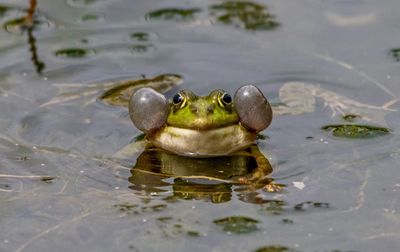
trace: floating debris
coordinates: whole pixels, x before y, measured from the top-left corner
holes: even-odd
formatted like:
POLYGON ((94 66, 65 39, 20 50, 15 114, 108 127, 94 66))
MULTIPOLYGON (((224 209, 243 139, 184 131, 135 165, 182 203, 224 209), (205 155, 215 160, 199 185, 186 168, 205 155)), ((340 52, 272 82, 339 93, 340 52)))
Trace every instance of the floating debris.
POLYGON ((362 118, 358 115, 352 114, 348 114, 346 115, 345 115, 341 118, 344 118, 342 119, 348 122, 354 122, 356 118, 357 119, 362 118))
POLYGON ((228 1, 220 4, 214 4, 209 7, 211 14, 216 17, 217 21, 223 24, 236 26, 235 27, 253 31, 266 30, 272 30, 278 27, 279 23, 275 20, 275 16, 267 12, 267 6, 259 4, 254 2, 248 1, 228 1))
POLYGON ((306 209, 313 208, 330 208, 330 204, 329 203, 319 202, 315 202, 308 201, 304 202, 297 204, 294 206, 294 210, 299 211, 305 211, 306 209))
POLYGON ((99 20, 99 16, 95 14, 86 14, 81 17, 81 21, 87 22, 90 21, 94 21, 99 20))
POLYGON ((145 32, 136 32, 132 34, 131 33, 131 38, 135 39, 133 40, 142 41, 148 41, 149 39, 149 34, 145 32))
POLYGON ((388 108, 400 100, 397 98, 381 106, 377 106, 361 103, 347 97, 338 94, 332 91, 324 89, 317 85, 301 82, 287 82, 279 89, 279 98, 283 104, 278 104, 277 106, 273 106, 274 115, 284 115, 286 114, 297 115, 305 113, 314 112, 316 105, 316 98, 319 98, 323 100, 325 106, 329 107, 332 113, 331 116, 333 117, 338 114, 342 116, 351 115, 358 115, 363 120, 376 123, 382 125, 386 125, 384 118, 386 115, 397 110, 388 108))
POLYGON ((151 87, 159 92, 164 93, 168 91, 174 87, 179 85, 183 82, 183 78, 179 75, 173 74, 164 74, 152 78, 132 79, 90 84, 86 83, 56 83, 52 86, 58 87, 59 91, 58 95, 47 102, 41 105, 42 107, 75 101, 81 99, 85 99, 85 105, 95 101, 100 95, 99 100, 108 105, 117 106, 122 106, 127 107, 129 99, 134 91, 142 87, 151 87), (98 93, 105 92, 102 94, 98 93))
POLYGON ((400 48, 395 48, 393 49, 392 49, 389 51, 389 55, 393 57, 396 62, 400 62, 400 48))
POLYGON ((296 250, 283 246, 277 245, 270 245, 272 246, 268 246, 262 247, 254 251, 255 252, 298 252, 300 251, 296 250))
POLYGON ((382 127, 366 125, 350 124, 339 124, 335 125, 327 125, 321 128, 323 130, 330 133, 334 136, 336 137, 356 139, 371 138, 386 135, 390 133, 390 130, 386 128, 382 127))
POLYGON ((58 57, 76 58, 82 58, 87 56, 88 52, 88 50, 81 48, 68 48, 66 49, 61 49, 54 52, 54 54, 58 57))
POLYGON ((188 236, 195 237, 199 237, 200 235, 201 234, 197 231, 190 230, 186 232, 188 236))
POLYGON ((294 221, 290 219, 285 218, 281 220, 281 223, 286 224, 293 224, 294 222, 294 221))
POLYGON ((4 5, 0 5, 0 17, 3 17, 10 8, 10 7, 4 5))
POLYGON ((131 47, 131 51, 134 53, 144 53, 148 51, 150 49, 148 48, 154 47, 153 45, 149 44, 136 44, 131 47))
POLYGON ((105 103, 109 105, 118 106, 127 106, 130 96, 138 89, 142 87, 149 87, 153 88, 159 92, 164 93, 172 88, 181 84, 183 80, 181 76, 174 74, 167 74, 163 75, 160 75, 152 79, 144 79, 121 82, 114 87, 106 91, 99 99, 105 103))
MULTIPOLYGON (((149 206, 141 206, 137 204, 123 203, 119 204, 112 205, 114 206, 114 207, 119 209, 119 211, 123 212, 128 215, 133 214, 137 215, 140 214, 152 212, 159 212, 167 208, 167 205, 165 204, 160 204, 149 206)), ((164 219, 164 221, 166 220, 168 219, 164 219)))
POLYGON ((194 19, 194 15, 197 13, 201 12, 201 10, 197 8, 184 9, 180 8, 163 8, 165 9, 161 9, 150 12, 146 14, 146 18, 150 20, 154 19, 163 20, 184 21, 194 19))
POLYGON ((295 187, 301 190, 305 188, 305 186, 304 182, 300 181, 294 181, 292 182, 294 186, 295 187))
POLYGON ((253 232, 258 230, 257 223, 259 223, 259 221, 248 217, 242 216, 230 216, 232 217, 228 217, 221 219, 216 220, 212 221, 217 225, 222 226, 224 231, 231 233, 240 234, 253 232))
POLYGON ((270 200, 270 201, 263 204, 261 210, 264 212, 274 215, 281 215, 285 210, 285 206, 288 204, 284 201, 280 200, 270 200))
POLYGON ((377 17, 376 13, 367 13, 359 15, 349 16, 345 16, 338 13, 331 12, 327 12, 326 11, 325 16, 329 22, 330 21, 333 25, 340 27, 351 27, 365 25, 369 25, 376 22, 377 21, 377 17))

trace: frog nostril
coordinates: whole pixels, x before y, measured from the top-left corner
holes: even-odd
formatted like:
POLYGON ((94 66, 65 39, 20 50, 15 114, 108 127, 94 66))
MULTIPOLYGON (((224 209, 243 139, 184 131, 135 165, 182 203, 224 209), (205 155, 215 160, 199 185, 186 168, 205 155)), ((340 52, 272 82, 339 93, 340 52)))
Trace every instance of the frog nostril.
POLYGON ((208 106, 207 109, 207 114, 212 114, 214 110, 215 107, 214 104, 212 104, 208 106))
POLYGON ((194 114, 198 114, 198 108, 194 105, 193 104, 189 106, 190 111, 194 114))

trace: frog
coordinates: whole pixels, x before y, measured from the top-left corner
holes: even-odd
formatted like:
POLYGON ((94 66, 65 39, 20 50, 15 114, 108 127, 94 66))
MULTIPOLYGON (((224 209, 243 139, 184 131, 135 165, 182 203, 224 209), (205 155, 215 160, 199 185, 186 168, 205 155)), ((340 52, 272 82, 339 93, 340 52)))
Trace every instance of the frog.
POLYGON ((273 115, 271 106, 262 92, 255 85, 244 85, 237 90, 233 97, 227 92, 221 89, 212 90, 207 96, 200 96, 189 90, 182 90, 176 93, 170 101, 164 95, 151 88, 145 87, 139 89, 133 93, 129 101, 129 115, 135 127, 146 134, 146 140, 156 147, 177 155, 195 158, 206 158, 231 155, 252 146, 257 138, 259 132, 267 128, 271 123, 273 115))
POLYGON ((207 184, 206 195, 210 195, 208 182, 197 183, 198 179, 209 181, 213 181, 212 184, 235 184, 246 185, 246 190, 252 191, 267 185, 271 188, 280 189, 269 179, 264 178, 272 172, 271 164, 255 143, 261 131, 267 128, 271 123, 273 117, 271 106, 261 90, 253 85, 244 85, 237 90, 233 97, 227 92, 221 89, 215 89, 205 96, 200 96, 189 90, 180 90, 169 100, 160 92, 148 87, 139 88, 132 95, 128 103, 129 116, 135 127, 145 133, 146 148, 138 158, 132 172, 131 182, 137 185, 146 184, 150 181, 156 181, 151 174, 157 171, 156 177, 173 177, 181 181, 195 180, 197 191, 185 190, 185 195, 191 194, 199 196, 202 192, 202 184, 207 184))

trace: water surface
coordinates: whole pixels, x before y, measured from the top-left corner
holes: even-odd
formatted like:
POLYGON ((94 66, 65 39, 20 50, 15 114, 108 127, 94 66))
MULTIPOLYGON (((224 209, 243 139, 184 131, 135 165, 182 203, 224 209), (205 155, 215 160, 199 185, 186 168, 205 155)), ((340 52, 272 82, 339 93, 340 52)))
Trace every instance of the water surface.
MULTIPOLYGON (((292 81, 307 83, 370 106, 380 106, 400 96, 399 67, 400 30, 398 16, 400 4, 397 0, 373 1, 300 0, 296 1, 260 0, 244 7, 251 15, 223 5, 223 1, 194 1, 62 0, 39 0, 36 29, 24 31, 10 25, 0 28, 0 251, 68 251, 72 250, 113 251, 252 251, 269 246, 296 251, 400 251, 399 212, 400 171, 399 104, 395 102, 380 120, 366 123, 390 129, 390 134, 366 139, 340 138, 323 131, 321 126, 345 123, 338 112, 334 115, 323 99, 317 97, 315 111, 296 115, 276 115, 270 128, 263 132, 268 138, 259 141, 259 146, 271 163, 273 172, 267 177, 286 187, 280 192, 270 192, 261 189, 245 194, 240 186, 223 183, 205 185, 196 191, 198 181, 167 177, 142 184, 135 181, 133 168, 141 150, 123 162, 115 162, 113 155, 130 143, 140 132, 132 126, 125 107, 107 105, 96 99, 102 90, 85 95, 84 91, 93 91, 90 85, 115 80, 149 78, 164 74, 178 74, 185 81, 165 94, 170 97, 182 87, 203 95, 216 88, 223 88, 232 94, 241 84, 256 83, 273 104, 280 104, 279 91, 285 83, 292 81), (70 91, 77 87, 77 98, 49 104, 60 92, 70 91), (238 232, 216 224, 231 216, 246 232, 238 232)), ((28 3, 21 0, 2 0, 0 10, 0 22, 4 24, 23 15, 28 3)))

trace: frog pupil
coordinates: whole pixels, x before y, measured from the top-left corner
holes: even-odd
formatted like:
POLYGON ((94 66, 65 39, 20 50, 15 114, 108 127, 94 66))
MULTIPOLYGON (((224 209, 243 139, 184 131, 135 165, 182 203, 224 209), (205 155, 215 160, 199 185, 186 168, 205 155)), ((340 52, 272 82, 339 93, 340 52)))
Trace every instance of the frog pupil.
POLYGON ((182 102, 183 100, 183 98, 181 94, 177 93, 173 98, 173 102, 174 104, 178 104, 182 102))
POLYGON ((232 98, 231 95, 230 95, 226 93, 225 93, 222 98, 223 102, 226 104, 230 104, 232 102, 232 98))

